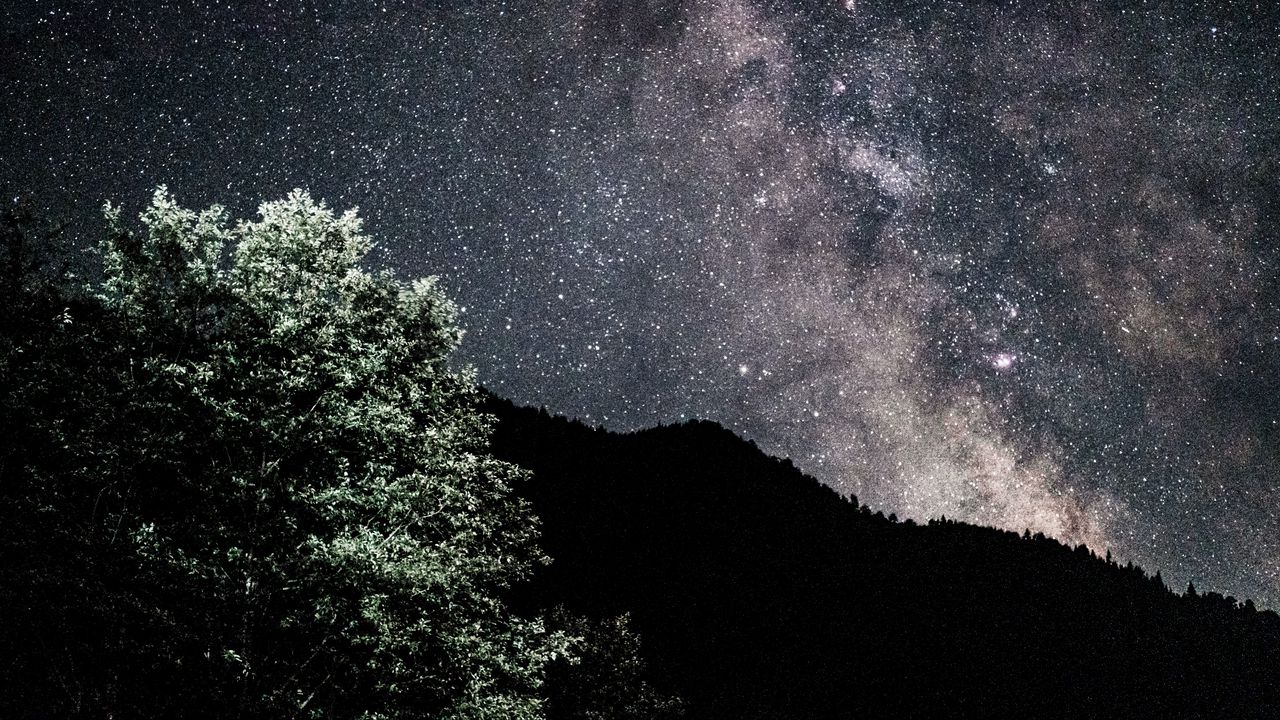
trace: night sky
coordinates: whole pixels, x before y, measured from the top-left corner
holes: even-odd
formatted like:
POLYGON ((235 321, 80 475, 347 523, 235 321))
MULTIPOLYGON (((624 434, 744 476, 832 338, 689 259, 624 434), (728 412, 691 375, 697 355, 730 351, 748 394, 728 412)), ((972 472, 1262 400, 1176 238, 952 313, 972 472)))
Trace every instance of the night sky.
POLYGON ((621 431, 698 416, 719 421, 871 507, 919 519, 940 516, 1048 534, 1160 570, 1171 583, 1280 603, 1280 193, 1280 19, 1273 3, 705 0, 571 0, 447 2, 12 2, 0 8, 0 185, 6 203, 27 194, 49 212, 75 218, 82 242, 97 237, 101 202, 110 198, 135 214, 159 183, 190 207, 220 202, 241 216, 299 186, 338 209, 357 206, 379 245, 375 260, 409 276, 437 273, 461 307, 468 332, 461 355, 487 387, 509 398, 621 431))

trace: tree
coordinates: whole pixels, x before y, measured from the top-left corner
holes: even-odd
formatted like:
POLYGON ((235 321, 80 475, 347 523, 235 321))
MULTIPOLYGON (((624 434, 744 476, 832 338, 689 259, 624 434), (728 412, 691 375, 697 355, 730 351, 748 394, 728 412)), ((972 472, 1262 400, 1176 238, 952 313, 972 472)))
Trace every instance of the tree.
POLYGON ((662 693, 646 681, 647 668, 641 652, 639 636, 632 630, 629 615, 596 620, 577 615, 560 606, 551 611, 548 620, 551 625, 564 631, 574 644, 574 656, 559 659, 548 667, 548 711, 553 717, 568 720, 665 720, 683 717, 683 704, 675 697, 662 693))
POLYGON ((567 649, 562 635, 508 612, 499 595, 541 561, 532 513, 509 490, 522 471, 487 454, 488 419, 475 410, 478 396, 470 373, 450 369, 446 358, 460 338, 452 307, 432 279, 406 282, 359 266, 371 245, 353 211, 338 216, 300 191, 261 206, 259 221, 232 223, 218 206, 199 213, 178 207, 162 187, 132 231, 108 205, 102 282, 80 298, 65 298, 62 319, 5 342, 2 369, 7 386, 5 430, 29 420, 30 434, 5 437, 3 499, 12 505, 0 543, 10 588, 0 598, 10 622, 3 640, 23 649, 3 678, 30 691, 0 703, 121 716, 534 718, 542 715, 539 688, 545 665, 567 649))

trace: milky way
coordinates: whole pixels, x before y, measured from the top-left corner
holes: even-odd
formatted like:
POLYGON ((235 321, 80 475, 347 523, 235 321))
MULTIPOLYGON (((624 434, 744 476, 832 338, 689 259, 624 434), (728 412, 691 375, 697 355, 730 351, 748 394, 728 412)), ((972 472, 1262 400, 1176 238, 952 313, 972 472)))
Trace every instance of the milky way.
POLYGON ((622 431, 696 416, 718 420, 872 507, 921 519, 940 515, 1081 542, 1165 574, 1273 604, 1280 598, 1280 314, 1277 310, 1280 23, 1269 3, 1007 3, 705 0, 341 4, 177 3, 149 12, 121 2, 18 2, 3 9, 0 79, 5 89, 0 160, 2 188, 90 226, 104 198, 135 207, 161 182, 188 206, 220 202, 242 214, 298 185, 342 208, 358 204, 387 264, 406 274, 438 273, 465 310, 465 359, 495 392, 622 431))

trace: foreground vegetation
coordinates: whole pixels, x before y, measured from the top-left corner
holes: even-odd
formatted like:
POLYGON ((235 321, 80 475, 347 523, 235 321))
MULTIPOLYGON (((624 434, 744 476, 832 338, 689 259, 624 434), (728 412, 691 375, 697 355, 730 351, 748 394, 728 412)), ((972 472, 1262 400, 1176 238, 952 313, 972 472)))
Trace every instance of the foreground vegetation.
POLYGON ((640 710, 670 706, 635 684, 606 702, 592 697, 576 672, 582 656, 609 667, 629 660, 608 655, 634 637, 621 619, 601 629, 567 613, 515 615, 502 595, 547 559, 537 547, 536 519, 510 489, 523 472, 487 453, 488 419, 477 411, 473 378, 445 364, 459 337, 452 306, 430 279, 408 283, 360 265, 371 245, 354 213, 335 214, 300 191, 261 206, 259 219, 232 223, 219 207, 197 213, 180 207, 161 189, 135 228, 110 205, 91 283, 78 282, 68 255, 49 252, 51 233, 20 211, 5 215, 0 361, 0 716, 319 718, 324 717, 541 718, 550 702, 558 716, 617 717, 609 702, 640 710), (545 688, 548 670, 562 681, 545 688))

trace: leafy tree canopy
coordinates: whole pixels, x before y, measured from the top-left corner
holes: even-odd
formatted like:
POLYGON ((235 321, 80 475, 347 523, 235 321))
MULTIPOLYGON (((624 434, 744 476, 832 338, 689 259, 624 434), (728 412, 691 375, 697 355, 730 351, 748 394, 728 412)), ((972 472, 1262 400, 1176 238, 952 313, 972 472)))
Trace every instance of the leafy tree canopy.
MULTIPOLYGON (((337 215, 301 191, 261 206, 259 220, 232 223, 221 208, 187 211, 160 188, 134 230, 108 205, 101 281, 80 294, 49 293, 33 298, 14 263, 3 286, 8 302, 23 294, 23 317, 6 320, 0 353, 1 433, 0 615, 6 618, 0 641, 16 650, 0 677, 14 689, 0 707, 115 716, 536 718, 543 714, 539 687, 545 664, 566 651, 565 636, 506 610, 499 593, 539 564, 534 517, 509 491, 521 472, 487 454, 488 419, 477 411, 473 377, 449 368, 445 359, 459 340, 452 307, 431 278, 410 283, 360 266, 371 245, 354 212, 337 215)), ((5 226, 8 245, 18 248, 21 228, 5 226)))

